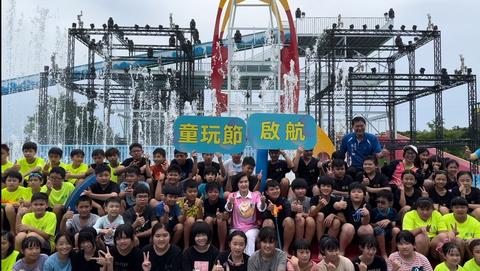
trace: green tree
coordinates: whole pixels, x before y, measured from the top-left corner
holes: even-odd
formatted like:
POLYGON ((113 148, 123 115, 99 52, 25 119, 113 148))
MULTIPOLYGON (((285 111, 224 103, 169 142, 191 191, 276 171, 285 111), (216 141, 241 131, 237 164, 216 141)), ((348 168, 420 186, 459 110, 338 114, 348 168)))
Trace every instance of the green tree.
MULTIPOLYGON (((467 127, 454 126, 452 129, 443 128, 443 138, 446 139, 458 140, 459 139, 469 139, 469 132, 467 127)), ((433 140, 436 138, 435 123, 434 121, 430 122, 427 122, 428 129, 424 129, 423 131, 417 131, 417 137, 415 137, 419 140, 433 140)), ((465 150, 465 146, 450 146, 444 148, 444 151, 450 154, 454 155, 458 157, 463 157, 465 150)), ((397 132, 400 134, 409 137, 410 135, 410 131, 403 132, 397 132)))

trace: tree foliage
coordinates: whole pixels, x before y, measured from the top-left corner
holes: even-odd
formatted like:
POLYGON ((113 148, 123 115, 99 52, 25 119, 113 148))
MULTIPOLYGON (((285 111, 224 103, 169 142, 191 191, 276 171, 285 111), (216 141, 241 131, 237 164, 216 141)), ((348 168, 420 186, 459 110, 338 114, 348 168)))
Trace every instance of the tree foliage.
MULTIPOLYGON (((443 139, 466 139, 470 138, 469 135, 469 129, 466 127, 453 126, 452 129, 443 128, 443 139)), ((417 140, 433 140, 436 138, 435 123, 434 121, 430 122, 427 122, 428 129, 424 129, 423 131, 417 131, 416 136, 417 140)), ((445 146, 444 151, 455 156, 459 157, 463 157, 465 150, 465 146, 445 146)), ((403 132, 397 132, 403 136, 410 137, 410 131, 403 132)))

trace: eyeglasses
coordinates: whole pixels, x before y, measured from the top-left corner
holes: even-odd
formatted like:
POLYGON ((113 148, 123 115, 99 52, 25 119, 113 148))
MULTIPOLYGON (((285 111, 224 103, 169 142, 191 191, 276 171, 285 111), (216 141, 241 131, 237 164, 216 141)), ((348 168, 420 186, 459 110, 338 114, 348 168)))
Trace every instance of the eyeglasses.
POLYGON ((378 201, 377 199, 376 203, 379 204, 384 205, 390 203, 387 201, 378 201))
POLYGON ((406 155, 414 155, 417 153, 413 152, 406 152, 406 155))
MULTIPOLYGON (((234 263, 232 259, 231 258, 231 254, 233 253, 230 253, 227 258, 228 264, 229 265, 234 267, 238 267, 243 265, 244 263, 243 257, 242 256, 242 261, 239 263, 234 263)), ((225 267, 227 267, 227 263, 225 263, 225 267)))
POLYGON ((130 152, 134 153, 138 153, 144 151, 142 150, 133 150, 130 152))
POLYGON ((60 177, 51 177, 48 179, 53 180, 62 180, 62 178, 60 177))

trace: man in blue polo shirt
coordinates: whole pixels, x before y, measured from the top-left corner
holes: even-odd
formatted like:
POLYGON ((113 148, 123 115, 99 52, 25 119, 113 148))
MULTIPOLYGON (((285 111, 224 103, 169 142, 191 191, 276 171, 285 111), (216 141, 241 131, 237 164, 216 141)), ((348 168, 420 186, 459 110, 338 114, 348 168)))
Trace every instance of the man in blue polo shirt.
POLYGON ((356 117, 352 119, 352 128, 354 132, 344 136, 340 149, 343 153, 348 153, 351 163, 350 167, 347 169, 346 174, 350 175, 354 180, 357 172, 363 171, 363 167, 364 157, 371 155, 375 155, 379 159, 387 156, 388 152, 384 147, 383 151, 376 136, 372 134, 365 132, 366 126, 366 120, 362 117, 356 117))

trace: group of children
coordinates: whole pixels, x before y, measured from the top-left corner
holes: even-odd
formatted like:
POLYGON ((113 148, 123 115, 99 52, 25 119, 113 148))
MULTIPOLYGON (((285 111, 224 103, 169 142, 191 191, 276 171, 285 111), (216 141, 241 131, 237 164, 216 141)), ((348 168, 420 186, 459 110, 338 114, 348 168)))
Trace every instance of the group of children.
POLYGON ((262 174, 254 174, 255 164, 253 157, 242 157, 243 153, 231 155, 231 159, 223 162, 221 153, 202 153, 203 161, 198 162, 198 154, 175 151, 173 160, 168 163, 164 148, 154 149, 152 166, 149 154, 145 154, 140 144, 134 143, 129 148, 131 157, 119 163, 120 152, 114 148, 92 151, 93 165, 83 165, 84 152, 78 149, 71 152, 72 164, 66 165, 61 162, 62 149, 51 148, 48 163, 35 156, 38 146, 28 141, 22 148, 25 157, 12 163, 8 161, 9 147, 2 143, 2 231, 2 252, 2 267, 9 266, 15 270, 35 270, 40 266, 50 270, 100 270, 227 270, 276 270, 388 270, 408 270, 422 266, 428 271, 428 255, 445 262, 435 269, 461 264, 467 259, 473 259, 464 265, 467 271, 480 266, 480 223, 477 219, 480 211, 480 191, 472 186, 473 179, 470 172, 450 169, 456 162, 446 161, 447 172, 442 171, 443 165, 427 157, 428 166, 410 167, 411 151, 421 152, 412 146, 404 148, 404 160, 392 166, 392 175, 379 173, 376 157, 364 157, 364 170, 352 178, 346 173, 347 167, 344 154, 335 151, 331 161, 321 161, 313 156, 313 151, 298 147, 293 160, 282 150, 270 150, 264 193, 260 193, 262 174), (83 184, 92 173, 96 178, 75 202, 76 215, 70 208, 65 209, 66 200, 76 186, 83 184), (352 262, 342 256, 351 242, 359 243, 362 254, 352 262), (311 244, 316 235, 323 261, 317 265, 312 261, 311 244), (292 183, 285 176, 291 169, 296 176, 292 183), (431 188, 427 190, 425 180, 431 180, 431 188))

